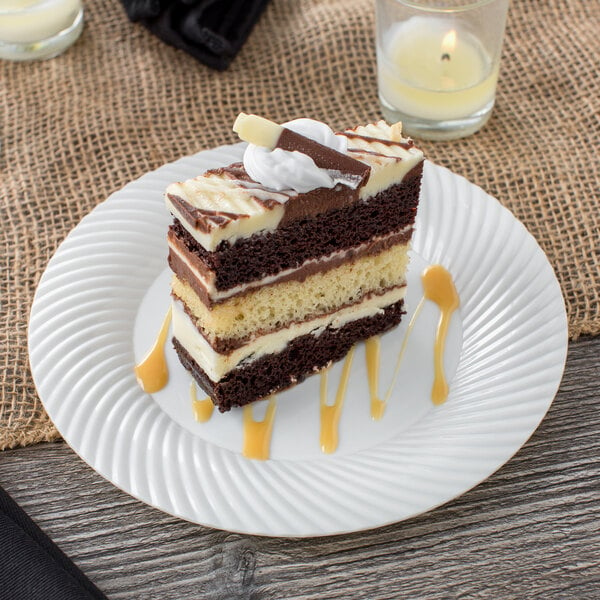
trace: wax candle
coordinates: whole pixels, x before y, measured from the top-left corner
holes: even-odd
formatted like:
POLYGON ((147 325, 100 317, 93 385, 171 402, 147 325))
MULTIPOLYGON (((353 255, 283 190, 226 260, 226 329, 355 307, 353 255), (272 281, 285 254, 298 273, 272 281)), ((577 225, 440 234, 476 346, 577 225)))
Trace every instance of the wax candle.
POLYGON ((81 0, 0 0, 0 41, 9 44, 29 44, 43 41, 55 36, 72 25, 82 9, 81 0))
POLYGON ((498 70, 475 35, 457 27, 451 20, 415 16, 390 28, 378 45, 378 75, 381 100, 397 111, 420 118, 439 121, 460 119, 474 114, 493 104, 498 70))

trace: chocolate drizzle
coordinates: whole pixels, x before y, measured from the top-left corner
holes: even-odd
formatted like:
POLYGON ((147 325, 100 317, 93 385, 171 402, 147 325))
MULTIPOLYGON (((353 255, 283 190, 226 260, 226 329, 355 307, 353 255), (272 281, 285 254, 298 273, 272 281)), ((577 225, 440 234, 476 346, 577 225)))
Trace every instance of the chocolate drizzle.
POLYGON ((367 154, 371 156, 375 156, 398 161, 398 162, 402 160, 402 157, 396 156, 391 155, 373 151, 357 148, 348 148, 348 152, 351 152, 359 154, 367 154))
POLYGON ((406 150, 408 150, 414 146, 414 142, 409 138, 406 142, 402 141, 398 141, 387 139, 376 138, 355 133, 351 131, 347 131, 343 132, 339 132, 339 135, 343 135, 351 139, 362 139, 370 144, 375 143, 379 143, 384 145, 393 146, 399 146, 406 150))
MULTIPOLYGON (((292 190, 277 191, 276 193, 287 198, 284 207, 284 214, 279 226, 284 226, 296 220, 308 217, 314 217, 324 212, 349 206, 356 202, 358 197, 357 189, 338 184, 332 188, 319 188, 303 194, 299 194, 292 190)), ((233 164, 208 171, 205 175, 215 175, 235 181, 250 190, 260 190, 266 193, 275 193, 271 189, 253 181, 246 172, 242 163, 233 163, 233 164)), ((281 204, 274 200, 269 199, 263 200, 253 195, 254 200, 267 208, 281 204)))
POLYGON ((231 221, 249 217, 247 214, 240 214, 223 211, 214 211, 195 207, 181 197, 174 194, 168 194, 168 198, 186 221, 196 229, 204 233, 209 233, 215 228, 222 227, 231 221))
POLYGON ((289 190, 275 191, 251 179, 241 162, 233 163, 232 164, 207 171, 204 176, 213 175, 225 178, 245 189, 251 194, 254 201, 267 209, 271 209, 298 195, 295 191, 289 190), (281 197, 281 202, 275 199, 267 197, 262 197, 261 192, 266 195, 276 195, 281 197), (256 193, 252 194, 253 190, 256 193))

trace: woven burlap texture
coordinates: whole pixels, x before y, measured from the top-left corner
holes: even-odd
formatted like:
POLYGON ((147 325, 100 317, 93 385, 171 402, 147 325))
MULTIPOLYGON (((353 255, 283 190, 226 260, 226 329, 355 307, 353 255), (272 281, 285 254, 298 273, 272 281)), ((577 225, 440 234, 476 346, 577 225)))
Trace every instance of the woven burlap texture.
MULTIPOLYGON (((81 39, 64 55, 41 63, 0 63, 0 98, 3 120, 1 139, 3 269, 1 283, 2 319, 1 332, 0 449, 59 437, 37 397, 28 364, 27 335, 28 316, 36 285, 52 253, 84 215, 127 182, 178 157, 236 140, 230 126, 239 111, 256 112, 281 122, 302 115, 324 120, 338 129, 380 118, 376 92, 373 3, 369 0, 273 0, 231 68, 225 73, 212 72, 183 53, 165 45, 138 25, 130 24, 117 0, 95 0, 86 5, 86 25, 81 39)), ((496 106, 491 122, 479 133, 459 142, 421 144, 430 159, 477 183, 507 206, 538 240, 553 265, 566 299, 571 338, 600 332, 598 179, 600 70, 598 46, 599 3, 582 0, 521 0, 511 3, 496 106)))

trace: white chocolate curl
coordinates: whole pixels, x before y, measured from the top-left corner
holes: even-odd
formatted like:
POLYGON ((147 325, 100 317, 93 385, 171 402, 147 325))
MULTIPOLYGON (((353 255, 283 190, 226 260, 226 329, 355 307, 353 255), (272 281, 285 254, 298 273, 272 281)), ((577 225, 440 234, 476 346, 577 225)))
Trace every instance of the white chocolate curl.
MULTIPOLYGON (((246 171, 253 180, 268 188, 279 191, 292 189, 299 193, 305 193, 320 187, 332 188, 339 182, 355 188, 358 182, 344 178, 342 174, 317 167, 313 159, 306 155, 297 151, 291 152, 277 148, 270 150, 253 144, 249 144, 244 154, 243 162, 246 171)), ((346 153, 347 147, 347 138, 343 136, 338 136, 324 123, 310 119, 302 118, 285 123, 284 127, 342 153, 346 153)))

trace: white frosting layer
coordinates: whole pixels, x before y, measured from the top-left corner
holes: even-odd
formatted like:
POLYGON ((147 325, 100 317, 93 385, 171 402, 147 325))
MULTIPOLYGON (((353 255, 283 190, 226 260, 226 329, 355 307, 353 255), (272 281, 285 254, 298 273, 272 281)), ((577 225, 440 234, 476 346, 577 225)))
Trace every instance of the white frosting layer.
POLYGON ((268 354, 281 352, 290 341, 299 336, 307 334, 320 335, 328 326, 338 328, 352 321, 381 313, 385 307, 398 301, 404 297, 406 287, 401 287, 390 290, 382 295, 369 297, 358 303, 335 312, 306 322, 292 324, 286 328, 254 339, 227 355, 217 353, 200 333, 192 321, 185 312, 180 302, 174 299, 172 318, 173 334, 194 360, 205 372, 213 382, 217 382, 227 373, 243 362, 250 362, 268 354))
POLYGON ((288 200, 288 195, 266 190, 248 182, 243 182, 217 174, 212 174, 169 185, 166 191, 165 202, 169 211, 203 247, 209 251, 214 251, 221 241, 225 239, 233 241, 241 237, 247 237, 261 230, 275 230, 284 214, 283 203, 288 200), (208 230, 203 230, 192 225, 180 212, 173 202, 171 196, 179 197, 192 207, 219 215, 234 215, 223 217, 221 223, 208 223, 208 230), (265 207, 264 201, 272 203, 269 209, 265 207))
MULTIPOLYGON (((339 182, 356 186, 356 182, 337 177, 328 170, 317 167, 313 159, 306 155, 297 151, 291 152, 277 148, 270 150, 250 143, 245 151, 243 160, 245 169, 252 179, 271 189, 278 191, 292 189, 299 193, 306 193, 319 187, 331 188, 339 182)), ((310 119, 305 118, 294 120, 284 124, 286 128, 342 153, 346 153, 347 141, 345 137, 336 135, 326 124, 310 119)))
MULTIPOLYGON (((372 168, 367 182, 360 190, 359 198, 366 199, 378 193, 393 184, 400 182, 408 172, 423 160, 423 152, 414 146, 406 149, 400 143, 386 144, 386 140, 394 140, 393 128, 383 120, 376 123, 358 127, 344 132, 349 134, 348 143, 348 154, 354 158, 368 164, 372 168)), ((406 138, 396 142, 408 142, 406 138)))

